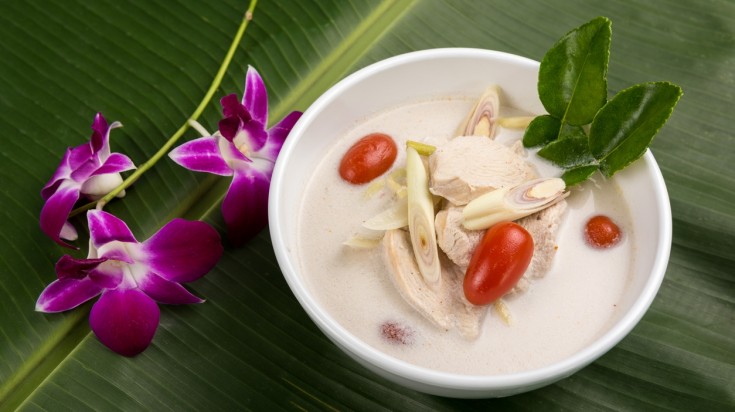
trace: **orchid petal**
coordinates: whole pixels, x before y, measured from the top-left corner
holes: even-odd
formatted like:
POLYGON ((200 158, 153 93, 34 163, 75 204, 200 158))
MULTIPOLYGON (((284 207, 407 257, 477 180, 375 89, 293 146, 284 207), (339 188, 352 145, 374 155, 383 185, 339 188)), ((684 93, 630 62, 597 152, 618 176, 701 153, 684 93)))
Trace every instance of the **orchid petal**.
POLYGON ((77 231, 73 225, 68 221, 66 221, 62 227, 60 234, 60 238, 70 240, 70 241, 74 241, 78 239, 78 235, 77 231))
MULTIPOLYGON (((223 137, 239 146, 245 143, 251 151, 259 151, 265 143, 267 138, 264 122, 253 118, 251 114, 244 105, 237 101, 236 95, 232 94, 222 98, 221 101, 225 118, 218 123, 219 130, 223 137)), ((267 99, 264 103, 265 110, 267 111, 267 99)), ((261 112, 261 118, 265 117, 267 121, 267 115, 263 116, 261 112)), ((262 106, 257 108, 262 111, 262 106)))
POLYGON ((76 279, 86 278, 90 271, 98 267, 102 263, 108 260, 107 258, 83 259, 77 259, 69 255, 65 255, 57 261, 55 268, 58 279, 65 279, 69 278, 76 279))
POLYGON ((88 142, 69 149, 69 155, 67 159, 70 170, 75 171, 83 165, 93 159, 97 158, 94 153, 92 148, 91 143, 88 142))
POLYGON ((56 191, 63 180, 69 178, 72 172, 72 169, 69 164, 72 150, 72 148, 67 148, 63 157, 53 176, 43 188, 41 194, 44 201, 46 201, 56 191))
POLYGON ((85 182, 89 177, 93 175, 96 170, 100 167, 99 160, 94 156, 96 155, 92 155, 86 162, 79 164, 71 174, 70 176, 72 180, 76 182, 81 183, 85 182))
POLYGON ((111 153, 107 158, 102 166, 101 166, 91 174, 94 175, 99 175, 111 173, 117 173, 126 171, 131 170, 136 168, 134 164, 131 159, 127 156, 120 153, 111 153))
POLYGON ((239 245, 250 239, 262 230, 267 224, 267 210, 270 179, 269 175, 254 169, 236 171, 232 182, 222 204, 222 213, 227 227, 228 237, 233 245, 239 245))
POLYGON ((284 143, 286 138, 299 118, 301 117, 302 113, 297 111, 293 111, 268 131, 268 139, 266 144, 259 152, 260 156, 275 162, 276 159, 284 143))
POLYGON ((107 159, 110 154, 109 135, 111 130, 123 126, 120 122, 116 121, 109 125, 101 113, 98 112, 92 125, 93 132, 90 143, 93 153, 97 155, 97 158, 103 160, 107 159))
POLYGON ((117 287, 123 279, 123 271, 122 266, 113 261, 108 257, 98 258, 76 259, 66 254, 56 263, 55 268, 57 276, 60 280, 67 279, 77 279, 88 278, 93 281, 96 285, 102 288, 108 289, 117 287))
POLYGON ((105 258, 109 260, 115 260, 123 262, 130 264, 134 264, 135 260, 133 259, 125 248, 121 246, 121 243, 113 243, 109 244, 106 244, 101 247, 101 249, 96 252, 100 254, 100 258, 105 258))
MULTIPOLYGON (((53 195, 64 180, 69 179, 74 180, 74 174, 78 173, 76 169, 82 166, 87 166, 92 155, 90 143, 86 143, 73 148, 68 147, 57 169, 52 177, 43 188, 41 193, 44 200, 48 200, 53 195)), ((89 170, 92 170, 94 166, 88 166, 89 170)))
POLYGON ((252 120, 243 124, 238 134, 232 142, 237 146, 244 144, 247 145, 248 149, 254 152, 259 151, 265 144, 268 138, 268 134, 263 124, 254 120, 252 120))
POLYGON ((108 124, 106 120, 101 113, 97 113, 94 119, 92 126, 93 133, 90 140, 92 149, 94 153, 100 152, 100 149, 107 148, 107 154, 109 154, 109 128, 108 124))
POLYGON ((237 118, 239 121, 246 122, 252 119, 251 115, 248 112, 238 99, 236 94, 233 93, 225 96, 219 100, 223 110, 223 114, 225 118, 237 118))
POLYGON ((187 142, 181 145, 169 152, 169 157, 178 164, 190 170, 202 172, 206 172, 225 176, 229 176, 233 174, 232 170, 228 165, 220 152, 219 143, 219 138, 216 136, 207 136, 187 142))
POLYGON ((237 134, 240 128, 241 122, 239 118, 235 117, 226 117, 218 122, 218 128, 222 136, 229 141, 233 141, 237 134))
POLYGON ((245 88, 242 103, 253 119, 262 125, 267 125, 268 117, 268 99, 266 87, 261 77, 255 68, 249 65, 246 77, 245 88))
POLYGON ((137 241, 128 227, 125 222, 111 214, 100 210, 89 210, 87 214, 91 242, 95 248, 99 248, 100 246, 114 241, 129 242, 137 243, 137 241))
POLYGON ((53 313, 60 312, 72 309, 91 299, 101 293, 104 288, 88 278, 77 279, 71 278, 63 278, 55 281, 48 285, 41 294, 37 301, 35 310, 41 312, 53 313))
POLYGON ((230 165, 231 169, 236 169, 240 167, 240 166, 245 167, 250 163, 252 163, 252 160, 243 154, 236 146, 233 142, 223 138, 219 138, 219 145, 220 151, 222 154, 223 158, 227 160, 229 165, 230 165))
POLYGON ((166 280, 154 273, 150 273, 142 279, 137 282, 140 289, 157 302, 165 304, 192 304, 203 303, 204 300, 187 291, 183 286, 178 283, 166 280))
POLYGON ((46 201, 55 193, 66 178, 61 175, 70 173, 67 171, 63 171, 60 165, 54 175, 43 188, 41 192, 42 200, 46 201))
POLYGON ((98 285, 106 289, 114 289, 120 287, 123 283, 125 276, 126 266, 115 260, 110 258, 89 272, 88 278, 95 282, 98 285))
MULTIPOLYGON (((68 217, 74 205, 79 198, 79 188, 69 181, 64 181, 58 188, 54 194, 49 197, 42 209, 40 217, 40 225, 43 232, 58 244, 65 247, 74 248, 74 247, 62 241, 60 237, 62 230, 67 222, 68 217)), ((68 231, 64 231, 65 236, 66 235, 68 231)))
POLYGON ((114 269, 107 272, 105 272, 101 269, 92 270, 88 277, 91 280, 97 285, 104 289, 115 289, 121 286, 124 279, 124 275, 122 269, 111 264, 100 265, 100 268, 104 267, 114 269))
POLYGON ((150 345, 159 323, 160 311, 156 303, 143 292, 136 289, 117 289, 105 291, 97 302, 93 305, 89 319, 91 328, 100 341, 116 353, 130 357, 134 356, 140 353, 150 345))
POLYGON ((158 274, 164 279, 175 282, 188 282, 198 279, 214 267, 223 253, 223 249, 219 234, 208 224, 198 221, 189 221, 182 219, 174 219, 163 227, 150 238, 141 244, 141 256, 137 261, 147 264, 151 270, 158 274))

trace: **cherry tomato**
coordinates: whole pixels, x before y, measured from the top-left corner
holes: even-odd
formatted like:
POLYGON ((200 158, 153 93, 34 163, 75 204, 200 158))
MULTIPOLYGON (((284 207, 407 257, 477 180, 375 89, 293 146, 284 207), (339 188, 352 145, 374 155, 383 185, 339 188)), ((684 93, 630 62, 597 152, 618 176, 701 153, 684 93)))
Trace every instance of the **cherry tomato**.
POLYGON ((390 136, 380 133, 372 133, 358 140, 345 154, 340 162, 339 171, 340 175, 345 181, 355 184, 361 184, 366 183, 385 173, 393 164, 397 155, 397 149, 396 144, 390 136))
POLYGON ((523 275, 530 264, 534 248, 534 243, 531 234, 518 224, 511 222, 501 222, 491 227, 486 233, 473 254, 466 272, 463 285, 465 295, 468 301, 476 305, 485 305, 493 302, 511 290, 523 275))
POLYGON ((598 215, 590 219, 585 226, 585 238, 588 244, 593 248, 602 249, 611 247, 617 244, 621 238, 621 231, 617 225, 608 217, 603 215, 598 215))

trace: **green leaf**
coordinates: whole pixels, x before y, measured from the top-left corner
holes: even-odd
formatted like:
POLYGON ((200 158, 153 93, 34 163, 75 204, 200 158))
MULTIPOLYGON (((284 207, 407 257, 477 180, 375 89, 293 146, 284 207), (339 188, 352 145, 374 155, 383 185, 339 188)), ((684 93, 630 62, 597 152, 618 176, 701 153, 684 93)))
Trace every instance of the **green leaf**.
POLYGON ((583 135, 576 135, 557 140, 548 144, 538 151, 538 155, 563 168, 569 168, 582 165, 588 165, 595 161, 589 149, 587 136, 583 135))
POLYGON ((558 139, 562 139, 570 137, 587 137, 582 127, 567 124, 561 125, 560 120, 550 115, 542 115, 534 118, 526 129, 522 140, 524 147, 528 148, 548 144, 558 139))
POLYGON ((571 187, 572 186, 580 183, 586 180, 594 174, 594 172, 598 170, 598 165, 583 165, 581 166, 574 167, 565 171, 561 177, 564 181, 567 187, 571 187))
POLYGON ((528 148, 543 145, 553 141, 557 139, 561 126, 559 119, 549 115, 541 115, 533 119, 524 132, 523 140, 523 145, 528 148))
MULTIPOLYGON (((313 325, 281 275, 266 230, 241 249, 229 248, 215 270, 188 288, 208 301, 195 307, 162 305, 161 322, 151 347, 133 360, 113 354, 97 341, 87 326, 88 305, 64 314, 41 314, 32 310, 39 293, 54 277, 53 265, 64 252, 41 234, 37 223, 42 202, 39 192, 54 171, 66 147, 79 144, 89 137, 91 120, 96 110, 126 125, 111 134, 111 149, 127 153, 138 164, 154 153, 197 107, 227 51, 247 4, 239 0, 214 1, 8 0, 0 2, 0 239, 0 410, 231 410, 653 410, 732 410, 735 403, 733 350, 735 307, 735 214, 735 169, 735 120, 729 112, 735 92, 731 68, 735 55, 731 16, 735 14, 733 2, 565 0, 501 2, 451 1, 261 1, 221 87, 199 121, 213 131, 221 114, 217 99, 229 93, 241 93, 247 65, 254 65, 264 77, 270 97, 272 122, 294 109, 303 110, 333 83, 370 63, 405 52, 435 47, 476 47, 500 50, 539 60, 565 27, 575 27, 603 10, 616 24, 616 48, 611 63, 610 90, 653 79, 667 79, 687 89, 687 96, 651 148, 662 171, 671 200, 674 225, 673 246, 666 276, 653 305, 630 335, 600 359, 565 380, 525 394, 501 399, 459 400, 426 395, 387 382, 346 356, 313 325)), ((140 240, 149 236, 172 217, 202 218, 222 230, 218 204, 230 180, 188 172, 165 158, 131 187, 123 201, 115 200, 106 208, 125 220, 140 240)), ((190 130, 184 140, 197 137, 190 130)))
POLYGON ((682 90, 678 86, 665 82, 653 82, 636 85, 620 92, 603 107, 595 118, 590 128, 589 142, 591 152, 600 162, 600 167, 603 174, 609 177, 642 156, 655 136, 668 119, 682 94, 682 90))
POLYGON ((556 43, 546 54, 541 62, 538 86, 539 96, 548 113, 566 123, 574 125, 584 125, 590 123, 598 110, 604 105, 607 98, 607 82, 606 77, 611 37, 611 23, 606 17, 598 17, 569 32, 556 43))
POLYGON ((581 126, 573 126, 568 124, 564 124, 561 128, 559 134, 559 140, 570 138, 580 138, 587 139, 587 135, 584 130, 581 126))

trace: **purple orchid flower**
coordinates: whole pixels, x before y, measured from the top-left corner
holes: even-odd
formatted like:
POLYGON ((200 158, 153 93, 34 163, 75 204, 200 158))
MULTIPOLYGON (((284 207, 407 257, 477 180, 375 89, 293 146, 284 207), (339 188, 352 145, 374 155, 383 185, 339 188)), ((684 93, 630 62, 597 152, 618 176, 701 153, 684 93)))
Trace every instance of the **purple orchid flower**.
POLYGON ((224 117, 219 123, 219 131, 212 135, 190 141, 176 148, 169 153, 170 158, 187 169, 234 177, 222 204, 222 213, 227 227, 228 237, 234 245, 240 245, 261 231, 267 224, 267 211, 269 187, 275 161, 285 139, 300 116, 302 112, 293 111, 270 129, 266 129, 268 122, 268 100, 266 88, 261 77, 254 68, 249 67, 246 77, 245 88, 241 103, 235 94, 227 95, 221 99, 224 117))
POLYGON ((46 287, 37 301, 36 310, 42 312, 59 312, 69 310, 101 294, 100 298, 92 307, 90 317, 91 328, 100 341, 114 351, 125 356, 135 356, 148 347, 158 327, 160 312, 156 302, 166 304, 192 304, 204 301, 187 291, 180 283, 193 281, 201 277, 213 268, 222 255, 223 249, 219 235, 212 227, 203 222, 174 219, 143 243, 137 241, 126 224, 118 218, 102 210, 92 210, 87 213, 90 235, 90 247, 88 259, 76 259, 66 254, 56 264, 57 279, 46 287))
MULTIPOLYGON (((110 192, 123 181, 120 172, 135 169, 133 162, 123 154, 110 152, 109 137, 110 130, 122 126, 118 121, 109 125, 101 113, 97 113, 92 126, 93 132, 89 142, 73 148, 68 148, 53 176, 42 190, 41 195, 45 202, 40 215, 40 225, 43 232, 60 245, 74 248, 60 239, 77 240, 77 231, 67 219, 75 203, 84 195, 92 200, 96 200, 110 192)), ((117 196, 124 197, 124 191, 117 196)))

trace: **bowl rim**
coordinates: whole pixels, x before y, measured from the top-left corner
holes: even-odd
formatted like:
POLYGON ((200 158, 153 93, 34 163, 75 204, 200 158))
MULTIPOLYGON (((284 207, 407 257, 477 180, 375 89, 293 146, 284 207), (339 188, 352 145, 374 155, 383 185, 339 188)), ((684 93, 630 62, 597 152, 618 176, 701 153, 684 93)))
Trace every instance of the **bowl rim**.
POLYGON ((472 48, 437 48, 410 52, 391 57, 369 65, 347 76, 332 86, 309 106, 292 130, 285 142, 276 162, 270 188, 268 209, 270 234, 277 261, 292 292, 309 316, 326 335, 343 350, 384 371, 415 382, 442 388, 476 391, 522 387, 542 382, 551 382, 569 375, 597 359, 616 345, 635 327, 652 303, 664 278, 669 259, 672 237, 672 223, 670 202, 662 174, 651 152, 647 150, 641 161, 651 177, 658 210, 659 242, 655 251, 655 259, 651 272, 638 297, 627 312, 606 332, 580 351, 566 358, 540 368, 504 374, 482 375, 468 375, 435 370, 413 364, 393 357, 363 342, 338 323, 309 295, 307 286, 299 277, 297 268, 291 260, 283 234, 286 230, 278 216, 282 201, 281 188, 287 177, 285 171, 289 159, 296 154, 293 150, 303 132, 327 105, 335 99, 346 89, 380 72, 399 66, 424 60, 460 58, 494 59, 509 64, 532 65, 538 67, 539 62, 525 57, 500 51, 472 48))

